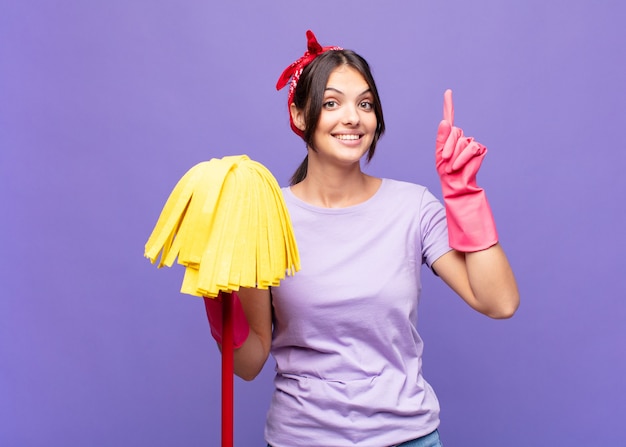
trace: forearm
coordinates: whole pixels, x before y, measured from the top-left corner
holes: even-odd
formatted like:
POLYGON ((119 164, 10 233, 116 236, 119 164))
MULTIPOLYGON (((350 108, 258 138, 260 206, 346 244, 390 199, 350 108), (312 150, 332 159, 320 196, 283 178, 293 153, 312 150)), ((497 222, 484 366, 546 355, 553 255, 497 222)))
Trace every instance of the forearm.
POLYGON ((496 244, 487 249, 464 254, 469 284, 479 311, 493 318, 509 318, 514 314, 519 305, 519 294, 515 278, 507 258, 500 244, 496 244))
MULTIPOLYGON (((269 355, 271 343, 271 307, 269 290, 255 289, 246 289, 242 288, 236 293, 238 305, 233 304, 233 316, 236 332, 245 336, 235 337, 234 362, 234 373, 245 380, 251 380, 255 378, 263 367, 269 355), (247 330, 241 330, 244 325, 247 330)), ((219 316, 214 313, 217 308, 213 306, 210 311, 208 306, 209 321, 211 325, 211 332, 221 351, 221 325, 216 323, 221 317, 221 311, 219 316)))
POLYGON ((243 380, 250 381, 254 379, 261 371, 269 355, 269 347, 257 333, 251 331, 245 343, 239 348, 234 350, 234 373, 243 380))
POLYGON ((471 308, 492 318, 509 318, 514 314, 519 304, 519 295, 515 279, 508 261, 499 243, 485 250, 465 253, 454 250, 447 253, 434 262, 432 267, 445 283, 449 285, 471 308))

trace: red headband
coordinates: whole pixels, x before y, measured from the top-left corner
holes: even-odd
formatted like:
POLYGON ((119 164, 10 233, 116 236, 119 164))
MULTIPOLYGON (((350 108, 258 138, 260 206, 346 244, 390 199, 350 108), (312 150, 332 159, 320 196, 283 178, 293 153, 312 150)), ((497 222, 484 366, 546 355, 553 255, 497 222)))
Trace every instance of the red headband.
POLYGON ((288 107, 290 119, 290 124, 293 131, 303 138, 304 133, 295 126, 291 117, 290 107, 294 97, 296 87, 300 77, 305 67, 311 63, 314 59, 323 53, 330 50, 341 50, 341 47, 333 46, 322 47, 317 41, 316 37, 311 30, 307 30, 306 34, 307 38, 307 50, 304 55, 287 67, 281 75, 276 85, 278 91, 290 83, 288 98, 288 107))

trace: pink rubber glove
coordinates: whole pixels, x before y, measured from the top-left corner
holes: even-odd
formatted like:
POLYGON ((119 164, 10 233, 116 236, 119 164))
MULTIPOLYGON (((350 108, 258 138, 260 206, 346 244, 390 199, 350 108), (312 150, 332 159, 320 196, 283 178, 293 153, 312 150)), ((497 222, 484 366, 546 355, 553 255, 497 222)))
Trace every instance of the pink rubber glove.
POLYGON ((439 125, 436 141, 436 166, 441 182, 448 224, 449 243, 452 248, 462 252, 473 252, 488 248, 499 242, 492 212, 483 189, 476 185, 476 176, 487 151, 486 147, 477 142, 472 138, 465 137, 462 130, 454 125, 454 109, 452 99, 452 91, 448 89, 444 94, 443 119, 439 125))
MULTIPOLYGON (((240 301, 236 293, 232 291, 232 300, 233 334, 234 348, 238 348, 242 346, 249 334, 250 328, 248 323, 240 301)), ((204 297, 205 307, 213 338, 221 345, 222 344, 223 322, 222 301, 223 297, 221 291, 216 298, 210 298, 204 297)))

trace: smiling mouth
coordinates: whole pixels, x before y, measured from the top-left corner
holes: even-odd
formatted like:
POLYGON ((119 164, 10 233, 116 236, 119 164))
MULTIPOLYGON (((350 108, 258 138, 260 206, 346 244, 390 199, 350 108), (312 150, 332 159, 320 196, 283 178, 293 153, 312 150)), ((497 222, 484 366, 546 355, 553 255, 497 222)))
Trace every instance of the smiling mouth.
POLYGON ((359 140, 362 136, 363 135, 351 134, 337 134, 332 136, 340 140, 347 141, 352 141, 359 140))

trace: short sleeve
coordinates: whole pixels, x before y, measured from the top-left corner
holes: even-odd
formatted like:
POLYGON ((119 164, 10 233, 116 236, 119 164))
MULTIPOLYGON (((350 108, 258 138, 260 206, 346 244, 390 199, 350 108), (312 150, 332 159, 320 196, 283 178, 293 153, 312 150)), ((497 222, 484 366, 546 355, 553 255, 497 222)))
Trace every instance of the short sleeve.
POLYGON ((449 244, 447 224, 445 209, 442 203, 429 191, 425 190, 422 198, 420 219, 421 233, 423 238, 422 243, 422 262, 430 268, 435 261, 441 256, 451 250, 449 244))

